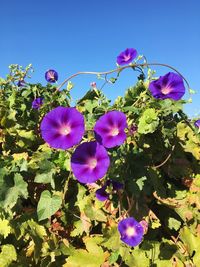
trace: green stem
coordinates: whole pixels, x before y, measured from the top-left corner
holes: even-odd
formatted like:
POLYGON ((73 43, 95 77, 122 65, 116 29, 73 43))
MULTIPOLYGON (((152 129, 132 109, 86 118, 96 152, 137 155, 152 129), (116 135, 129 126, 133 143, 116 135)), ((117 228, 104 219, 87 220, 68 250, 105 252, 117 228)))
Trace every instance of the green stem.
POLYGON ((169 68, 174 71, 181 76, 187 85, 188 89, 190 89, 190 86, 187 80, 186 79, 178 70, 171 66, 167 64, 162 63, 158 63, 154 62, 156 63, 148 63, 132 64, 122 67, 114 69, 109 71, 101 72, 81 71, 74 74, 69 77, 62 82, 57 88, 55 92, 59 91, 63 85, 64 85, 70 80, 75 77, 83 74, 100 75, 104 75, 111 74, 117 72, 119 73, 125 69, 130 68, 140 67, 157 66, 163 66, 169 68))
POLYGON ((65 203, 65 197, 68 187, 69 180, 71 173, 70 171, 68 178, 66 179, 63 191, 62 200, 63 206, 65 203))

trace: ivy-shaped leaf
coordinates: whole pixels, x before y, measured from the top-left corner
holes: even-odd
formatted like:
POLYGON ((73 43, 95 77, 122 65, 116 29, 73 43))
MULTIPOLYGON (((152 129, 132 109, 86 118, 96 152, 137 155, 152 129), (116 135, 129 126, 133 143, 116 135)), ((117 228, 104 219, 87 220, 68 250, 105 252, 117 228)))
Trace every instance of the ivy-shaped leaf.
POLYGON ((28 196, 27 186, 28 186, 26 182, 24 181, 22 175, 18 173, 16 173, 14 177, 14 186, 10 188, 7 192, 4 203, 4 207, 8 207, 12 208, 16 204, 19 197, 22 197, 26 199, 28 196))
POLYGON ((153 133, 157 128, 159 124, 159 119, 156 110, 152 108, 147 108, 142 115, 139 120, 138 127, 138 132, 142 134, 153 133))
POLYGON ((57 195, 51 195, 51 194, 48 190, 44 190, 46 191, 43 191, 40 197, 40 199, 37 208, 38 220, 40 221, 49 218, 60 208, 62 201, 61 196, 57 195))
POLYGON ((88 237, 84 239, 84 242, 86 246, 86 250, 82 249, 79 249, 74 252, 74 254, 67 259, 67 263, 64 264, 63 267, 81 267, 85 266, 90 267, 100 267, 104 262, 105 261, 104 256, 103 249, 95 243, 95 241, 91 238, 88 237))

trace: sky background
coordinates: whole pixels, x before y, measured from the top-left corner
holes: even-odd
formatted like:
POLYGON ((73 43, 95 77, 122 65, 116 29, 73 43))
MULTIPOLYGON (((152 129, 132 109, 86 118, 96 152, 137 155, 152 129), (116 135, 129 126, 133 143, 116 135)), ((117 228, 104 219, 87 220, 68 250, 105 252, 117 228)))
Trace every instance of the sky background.
MULTIPOLYGON (((149 62, 156 62, 170 64, 179 70, 186 78, 190 84, 191 88, 198 92, 193 97, 193 103, 186 106, 185 110, 190 117, 200 117, 200 0, 170 0, 166 1, 158 0, 144 1, 126 0, 103 0, 99 1, 91 0, 59 0, 55 1, 49 0, 9 0, 11 1, 1 0, 0 11, 0 28, 1 32, 0 49, 0 77, 5 77, 8 72, 8 65, 13 64, 18 64, 25 66, 32 62, 35 71, 32 76, 32 83, 39 82, 45 85, 44 73, 48 69, 55 69, 59 74, 59 83, 72 74, 78 71, 106 71, 116 67, 116 58, 119 53, 127 48, 133 47, 141 54, 145 55, 149 62)), ((134 84, 136 80, 137 74, 130 70, 125 70, 121 75, 120 79, 115 85, 107 85, 104 89, 105 94, 112 99, 124 94, 126 88, 134 84)), ((96 80, 96 76, 82 75, 71 81, 76 85, 72 92, 74 99, 81 98, 89 88, 91 82, 96 81, 98 86, 102 86, 102 81, 96 80)), ((158 76, 163 75, 169 71, 168 69, 155 67, 158 76)), ((188 99, 187 93, 184 99, 188 99)))

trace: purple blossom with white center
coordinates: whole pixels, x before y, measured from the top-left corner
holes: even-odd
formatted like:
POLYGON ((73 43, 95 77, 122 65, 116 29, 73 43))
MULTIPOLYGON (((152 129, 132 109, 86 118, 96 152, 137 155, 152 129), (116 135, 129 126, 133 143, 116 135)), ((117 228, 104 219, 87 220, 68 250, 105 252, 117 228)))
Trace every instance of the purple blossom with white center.
POLYGON ((40 126, 42 138, 53 148, 65 150, 76 145, 80 142, 85 131, 84 118, 82 114, 74 108, 70 107, 61 107, 61 106, 52 110, 44 116, 40 126))
POLYGON ((197 119, 194 123, 195 126, 200 129, 200 118, 198 121, 197 119))
POLYGON ((118 65, 124 65, 128 64, 133 61, 136 57, 137 56, 137 52, 136 49, 132 48, 127 48, 126 50, 122 52, 118 55, 117 60, 118 65))
POLYGON ((107 152, 105 148, 101 145, 95 141, 90 141, 92 142, 87 142, 83 143, 77 147, 71 158, 71 167, 75 177, 76 177, 79 182, 84 183, 92 183, 103 177, 106 173, 110 164, 110 160, 107 152))
POLYGON ((118 230, 120 234, 121 238, 122 241, 130 246, 136 246, 140 244, 142 240, 144 234, 144 230, 142 225, 135 220, 134 218, 130 217, 120 221, 118 225, 118 230))
POLYGON ((43 102, 43 98, 39 98, 41 97, 34 99, 32 103, 32 108, 34 109, 38 109, 42 106, 43 102))
POLYGON ((170 72, 165 75, 160 77, 159 79, 151 82, 149 86, 149 89, 153 96, 154 97, 158 99, 167 99, 167 98, 175 100, 175 101, 180 100, 185 93, 185 88, 183 80, 181 76, 175 73, 171 72, 170 72))
POLYGON ((45 76, 46 81, 50 83, 55 83, 58 79, 58 74, 55 70, 49 69, 50 70, 46 71, 45 76))
POLYGON ((104 115, 99 118, 94 127, 95 136, 97 141, 107 148, 111 148, 123 144, 126 139, 126 135, 124 131, 127 126, 126 116, 123 112, 117 111, 110 111, 104 115))
POLYGON ((107 188, 105 185, 99 189, 95 192, 96 198, 100 201, 104 201, 108 199, 109 198, 109 194, 106 192, 106 188, 107 188))

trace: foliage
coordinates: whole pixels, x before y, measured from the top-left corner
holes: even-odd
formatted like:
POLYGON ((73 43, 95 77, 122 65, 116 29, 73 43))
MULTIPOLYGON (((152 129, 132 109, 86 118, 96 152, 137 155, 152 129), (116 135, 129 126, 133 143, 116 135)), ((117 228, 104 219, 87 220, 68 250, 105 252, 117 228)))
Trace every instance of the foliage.
POLYGON ((32 66, 28 66, 25 70, 17 65, 10 65, 10 73, 6 79, 0 79, 0 238, 1 243, 0 266, 49 266, 78 267, 82 266, 93 267, 122 266, 139 267, 156 266, 160 267, 171 266, 200 266, 200 164, 200 141, 199 134, 192 122, 182 110, 183 100, 175 101, 168 99, 162 100, 153 98, 148 89, 148 85, 151 77, 145 78, 140 75, 137 84, 127 90, 124 97, 118 97, 112 105, 100 89, 94 88, 89 88, 88 92, 77 101, 76 107, 84 116, 87 130, 82 141, 94 140, 95 136, 92 130, 98 118, 110 110, 120 110, 126 114, 128 125, 126 130, 127 138, 123 145, 108 150, 111 161, 111 165, 105 177, 93 184, 80 184, 73 175, 70 166, 71 156, 75 148, 71 148, 66 151, 53 149, 48 146, 40 136, 40 123, 44 115, 49 111, 58 106, 72 107, 70 91, 73 87, 71 81, 63 91, 56 90, 56 85, 46 85, 26 83, 21 87, 17 86, 18 81, 26 78, 32 66), (121 241, 117 226, 119 221, 125 216, 132 216, 139 221, 144 220, 148 223, 148 228, 140 245, 134 248, 128 246, 121 241), (122 183, 125 187, 117 191, 109 187, 109 199, 101 203, 95 196, 95 191, 103 185, 108 178, 122 183), (32 101, 38 97, 43 97, 44 103, 38 110, 32 108, 32 101), (131 132, 132 125, 137 125, 138 129, 135 133, 131 132))

